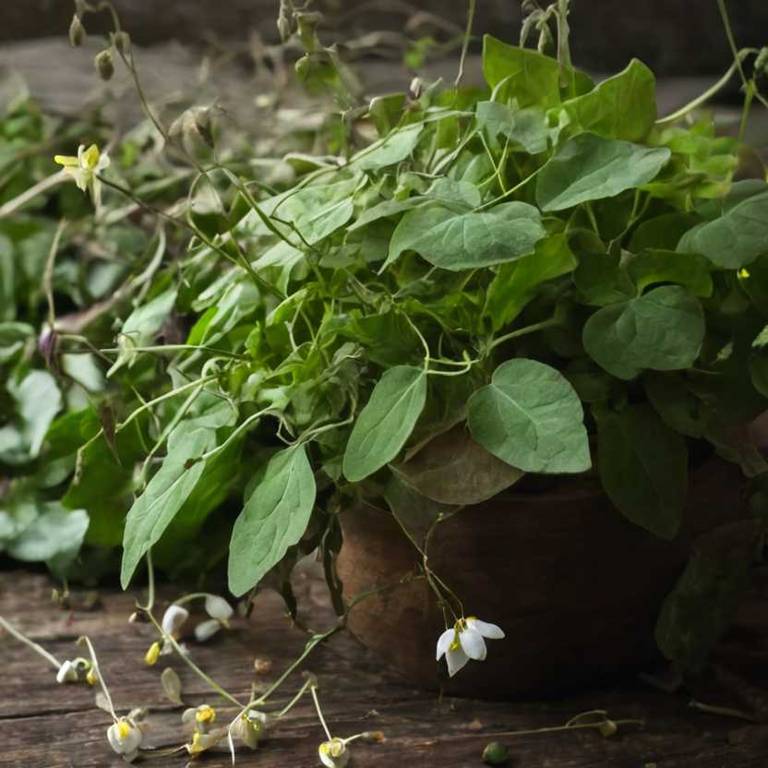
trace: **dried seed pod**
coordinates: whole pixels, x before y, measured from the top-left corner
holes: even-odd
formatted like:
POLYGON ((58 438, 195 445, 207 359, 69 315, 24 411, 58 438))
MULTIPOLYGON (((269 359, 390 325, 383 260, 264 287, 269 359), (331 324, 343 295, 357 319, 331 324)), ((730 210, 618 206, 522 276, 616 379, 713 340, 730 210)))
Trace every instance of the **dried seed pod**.
POLYGON ((97 72, 102 80, 107 81, 111 79, 114 74, 114 66, 112 53, 111 49, 105 49, 96 56, 94 61, 97 72))
POLYGON ((69 41, 72 47, 78 47, 82 45, 86 37, 86 31, 79 15, 74 13, 69 29, 69 41))

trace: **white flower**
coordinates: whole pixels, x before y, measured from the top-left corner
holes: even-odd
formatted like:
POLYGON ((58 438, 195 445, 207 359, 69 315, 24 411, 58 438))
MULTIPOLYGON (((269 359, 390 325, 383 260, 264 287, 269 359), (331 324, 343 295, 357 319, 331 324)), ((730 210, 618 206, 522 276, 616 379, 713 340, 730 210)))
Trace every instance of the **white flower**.
POLYGON ((350 753, 346 746, 345 741, 339 738, 333 738, 328 741, 322 742, 318 748, 319 758, 323 765, 329 768, 344 768, 347 764, 350 758, 350 753))
POLYGON ((207 733, 212 727, 216 720, 217 716, 216 710, 208 704, 203 704, 196 707, 186 709, 182 714, 182 722, 187 725, 192 725, 194 730, 201 733, 207 733))
POLYGON ((107 738, 112 749, 127 761, 132 762, 137 756, 143 740, 143 735, 140 729, 132 719, 125 717, 121 717, 117 722, 112 724, 107 731, 107 738))
POLYGON ((435 658, 439 661, 442 656, 446 656, 449 675, 453 676, 465 666, 470 659, 477 660, 485 660, 487 652, 485 638, 492 639, 501 639, 505 637, 504 632, 496 625, 484 622, 474 617, 459 619, 453 628, 445 630, 438 639, 435 658))
POLYGON ((163 616, 161 624, 162 629, 165 634, 170 635, 176 638, 179 631, 189 616, 189 612, 181 606, 172 603, 166 610, 163 616))
POLYGON ((211 618, 199 624, 195 628, 195 636, 198 642, 205 642, 218 632, 223 627, 228 627, 230 618, 233 616, 234 610, 227 601, 220 597, 215 595, 207 595, 205 601, 205 610, 211 618))
POLYGON ((106 152, 101 153, 97 145, 93 144, 86 149, 85 145, 79 145, 77 156, 54 155, 54 161, 63 166, 63 171, 72 177, 81 191, 90 191, 93 201, 98 209, 100 205, 101 184, 96 175, 109 166, 110 160, 106 152))
POLYGON ((265 737, 268 729, 269 723, 268 715, 257 710, 249 709, 238 718, 232 730, 234 735, 242 740, 249 748, 254 749, 258 747, 260 740, 265 737))
POLYGON ((60 684, 74 682, 78 682, 79 676, 77 666, 72 661, 66 660, 61 665, 56 675, 56 681, 60 684))

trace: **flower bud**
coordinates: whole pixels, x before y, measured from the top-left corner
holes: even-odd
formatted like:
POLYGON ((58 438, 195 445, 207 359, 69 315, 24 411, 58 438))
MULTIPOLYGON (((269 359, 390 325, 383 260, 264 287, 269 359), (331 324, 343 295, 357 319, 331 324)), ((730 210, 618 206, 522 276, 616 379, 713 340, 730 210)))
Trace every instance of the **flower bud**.
POLYGON ((502 743, 494 741, 487 744, 482 753, 482 761, 489 765, 502 765, 508 762, 510 756, 508 748, 502 743))
POLYGON ((253 665, 255 673, 258 675, 264 675, 269 674, 272 668, 272 664, 271 660, 263 658, 256 658, 253 665))
POLYGON ((72 47, 78 47, 82 45, 85 40, 86 34, 85 28, 81 21, 80 17, 76 14, 74 14, 69 29, 69 41, 72 47))
POLYGON ((125 54, 129 52, 131 45, 131 40, 129 34, 124 31, 118 31, 112 37, 113 43, 116 49, 121 53, 125 54))
POLYGON ((618 730, 618 727, 614 721, 607 719, 600 724, 598 729, 602 736, 607 738, 612 736, 616 734, 618 730))
POLYGON ((157 662, 159 658, 161 650, 160 642, 154 641, 150 646, 145 655, 144 659, 146 666, 154 666, 157 662))
POLYGON ((97 72, 102 80, 107 81, 111 79, 114 73, 114 66, 112 53, 110 49, 105 49, 96 56, 94 61, 97 72))
POLYGON ((92 666, 88 672, 86 676, 86 682, 91 686, 95 686, 99 681, 98 674, 92 666))
POLYGON ((76 666, 73 662, 66 660, 61 665, 56 675, 56 680, 58 684, 77 682, 79 678, 76 666))

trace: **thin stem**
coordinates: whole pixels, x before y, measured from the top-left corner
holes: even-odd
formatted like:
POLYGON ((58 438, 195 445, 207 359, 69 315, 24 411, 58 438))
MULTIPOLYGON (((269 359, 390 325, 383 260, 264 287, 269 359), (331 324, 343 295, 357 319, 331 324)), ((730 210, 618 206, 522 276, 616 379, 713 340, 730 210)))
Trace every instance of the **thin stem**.
POLYGON ((153 610, 155 599, 155 578, 153 562, 150 547, 147 551, 146 556, 146 561, 148 581, 148 591, 147 602, 144 606, 139 605, 139 609, 149 613, 153 610))
POLYGON ((284 716, 292 709, 305 693, 307 689, 313 685, 313 679, 308 679, 298 692, 276 716, 278 719, 284 716))
POLYGON ((193 672, 215 692, 222 697, 242 710, 244 705, 235 697, 228 692, 194 663, 189 656, 181 647, 173 636, 164 632, 162 628, 150 611, 146 613, 152 623, 165 640, 171 645, 178 655, 190 668, 193 672))
POLYGON ((109 690, 100 669, 99 663, 92 644, 90 638, 83 636, 80 639, 87 647, 92 663, 92 668, 98 679, 99 683, 107 702, 113 720, 117 721, 118 719, 109 690))
POLYGON ((329 741, 333 738, 325 720, 320 706, 317 694, 317 687, 313 684, 310 689, 310 690, 318 717, 329 741))
POLYGON ((0 626, 12 636, 19 641, 31 649, 46 660, 58 670, 62 665, 57 658, 47 651, 41 646, 25 636, 2 617, 0 615, 0 626))
POLYGON ((539 322, 511 332, 495 339, 487 346, 486 353, 488 353, 501 344, 512 339, 516 338, 554 326, 559 325, 561 321, 561 317, 557 314, 547 320, 539 322))
POLYGON ((454 87, 458 88, 460 84, 464 74, 465 63, 472 31, 476 9, 476 0, 469 0, 468 5, 466 27, 464 33, 462 47, 460 57, 458 73, 454 82, 454 87))
POLYGON ((56 315, 53 294, 53 274, 56 256, 59 248, 59 244, 64 230, 67 224, 66 219, 61 219, 58 225, 54 235, 46 262, 43 275, 43 285, 48 307, 48 323, 51 330, 55 328, 56 315))
POLYGON ((711 99, 728 84, 734 74, 740 69, 742 61, 749 55, 755 54, 759 51, 753 48, 746 48, 737 52, 736 56, 734 61, 722 77, 704 92, 690 102, 669 115, 657 120, 655 124, 658 127, 664 127, 681 119, 711 99))
POLYGON ((58 184, 68 179, 68 175, 62 170, 56 172, 42 180, 13 199, 0 206, 0 219, 7 217, 23 206, 32 199, 58 184))

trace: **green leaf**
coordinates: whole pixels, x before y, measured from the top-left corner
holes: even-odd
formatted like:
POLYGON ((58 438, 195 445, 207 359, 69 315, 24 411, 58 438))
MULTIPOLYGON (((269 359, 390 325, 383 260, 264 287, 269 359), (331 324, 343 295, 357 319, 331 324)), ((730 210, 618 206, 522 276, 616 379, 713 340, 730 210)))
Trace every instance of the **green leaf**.
POLYGON ((423 123, 415 123, 394 131, 382 140, 360 152, 352 158, 351 164, 363 170, 378 170, 398 163, 410 156, 418 143, 423 127, 423 123))
POLYGON ((215 430, 203 427, 191 428, 183 423, 172 432, 173 439, 169 438, 168 452, 160 468, 134 503, 127 515, 123 543, 123 556, 121 574, 121 585, 126 589, 138 564, 147 551, 158 541, 167 527, 193 491, 205 468, 205 462, 196 461, 188 467, 188 463, 214 447, 216 438, 215 430))
POLYGON ((386 264, 393 263, 405 250, 415 251, 434 266, 453 271, 477 268, 512 261, 532 252, 537 242, 546 234, 536 207, 520 202, 500 204, 485 212, 458 212, 442 206, 432 206, 415 209, 405 214, 393 233, 386 264))
POLYGON ((685 233, 678 244, 678 251, 702 254, 717 266, 728 269, 738 269, 750 264, 762 255, 768 253, 768 193, 762 193, 747 198, 724 211, 723 215, 713 221, 702 223, 685 233))
POLYGON ((6 363, 22 350, 27 343, 34 338, 34 328, 26 323, 12 322, 0 322, 0 363, 6 363))
POLYGON ((562 109, 570 121, 566 128, 567 132, 589 131, 607 138, 640 141, 645 138, 653 126, 657 116, 654 73, 636 58, 622 72, 605 80, 588 93, 563 103, 562 109))
POLYGON ((603 487, 617 509, 631 521, 661 538, 669 540, 675 537, 680 527, 687 488, 687 447, 684 438, 664 425, 650 406, 643 404, 629 407, 618 413, 597 411, 598 435, 598 467, 603 487))
POLYGON ((289 548, 298 542, 307 528, 316 497, 315 479, 303 444, 280 451, 272 457, 260 479, 255 485, 242 511, 235 522, 231 537, 228 571, 229 587, 234 595, 240 596, 256 585, 266 573, 282 559, 289 548))
POLYGON ((423 369, 402 365, 387 370, 375 386, 370 399, 357 418, 345 450, 343 462, 343 473, 350 482, 360 481, 382 467, 397 456, 411 433, 425 405, 427 390, 427 375, 423 369))
POLYGON ((400 479, 421 495, 439 503, 451 505, 467 505, 479 503, 496 495, 518 481, 525 473, 495 457, 471 438, 462 424, 432 439, 411 458, 397 465, 392 465, 392 469, 400 479))
POLYGON ((707 416, 703 401, 693 393, 679 374, 661 373, 648 373, 643 378, 644 388, 649 401, 666 425, 676 432, 694 438, 704 437, 707 416))
POLYGON ((650 148, 627 142, 603 138, 591 133, 583 133, 567 141, 539 172, 536 187, 536 201, 543 211, 557 211, 566 209, 588 201, 612 197, 628 189, 633 189, 654 179, 671 156, 668 148, 650 148))
POLYGON ((570 272, 578 265, 576 259, 569 246, 567 236, 563 233, 551 236, 538 242, 533 253, 523 257, 513 263, 501 265, 489 286, 487 292, 484 314, 491 318, 492 330, 497 331, 515 319, 522 310, 535 296, 540 285, 570 272))
MULTIPOLYGON (((15 403, 17 414, 17 424, 15 444, 6 451, 0 450, 0 455, 4 454, 3 459, 13 463, 23 462, 36 457, 39 453, 49 427, 62 405, 62 396, 53 377, 47 372, 40 370, 32 370, 19 382, 12 378, 5 384, 15 403)), ((2 428, 0 432, 14 429, 9 425, 2 428)))
POLYGON ((740 604, 740 597, 750 584, 751 553, 757 545, 757 536, 742 535, 734 542, 735 537, 726 533, 722 537, 712 536, 697 546, 685 570, 672 591, 664 601, 656 626, 655 637, 659 648, 666 658, 674 662, 681 670, 695 673, 701 670, 711 652, 730 624, 740 604))
POLYGON ((503 94, 504 98, 514 98, 521 108, 536 105, 546 108, 558 105, 560 101, 560 66, 557 60, 527 49, 509 45, 489 35, 484 35, 483 42, 482 64, 484 77, 491 90, 504 81, 503 94))
POLYGON ((514 467, 527 472, 554 473, 576 473, 590 469, 591 463, 587 434, 583 421, 583 411, 580 400, 572 386, 556 369, 536 361, 520 358, 503 363, 495 370, 490 384, 477 391, 470 399, 468 405, 468 423, 473 438, 491 453, 514 467))
POLYGON ((604 307, 589 318, 583 329, 583 345, 590 357, 609 373, 621 379, 632 379, 645 369, 662 371, 684 369, 691 367, 699 355, 705 332, 704 315, 699 301, 680 286, 662 286, 634 299, 604 307))
POLYGON ((45 562, 62 557, 72 559, 77 555, 89 524, 88 514, 83 510, 65 510, 58 502, 38 503, 38 514, 33 521, 22 530, 19 534, 7 547, 7 552, 11 557, 27 562, 45 562))
POLYGON ((641 293, 649 286, 662 283, 675 283, 686 287, 696 296, 705 298, 712 295, 713 289, 710 263, 701 255, 667 250, 651 249, 630 257, 628 264, 628 272, 641 293))
POLYGON ((484 129, 494 138, 501 135, 510 140, 514 145, 518 145, 529 154, 536 154, 546 151, 550 132, 544 112, 538 108, 514 109, 505 104, 494 101, 482 101, 477 104, 476 111, 476 118, 479 127, 484 129))

